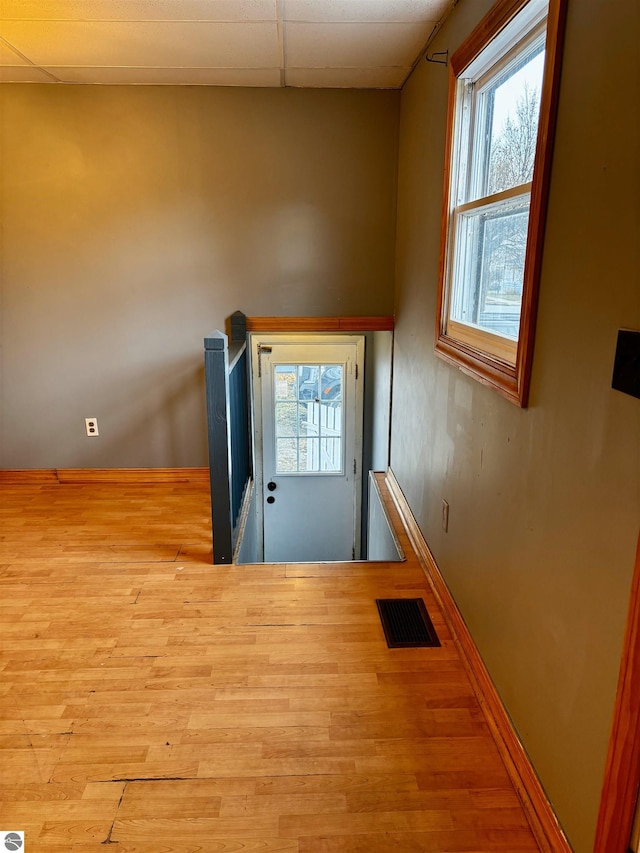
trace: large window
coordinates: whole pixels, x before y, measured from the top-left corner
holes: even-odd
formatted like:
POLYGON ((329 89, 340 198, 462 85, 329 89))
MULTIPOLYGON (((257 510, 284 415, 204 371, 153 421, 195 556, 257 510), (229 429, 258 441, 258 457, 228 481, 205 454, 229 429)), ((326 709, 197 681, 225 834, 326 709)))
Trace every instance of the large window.
POLYGON ((436 352, 522 406, 527 401, 550 162, 553 122, 559 74, 560 26, 564 4, 562 0, 502 0, 451 58, 446 176, 444 200, 439 310, 436 352))

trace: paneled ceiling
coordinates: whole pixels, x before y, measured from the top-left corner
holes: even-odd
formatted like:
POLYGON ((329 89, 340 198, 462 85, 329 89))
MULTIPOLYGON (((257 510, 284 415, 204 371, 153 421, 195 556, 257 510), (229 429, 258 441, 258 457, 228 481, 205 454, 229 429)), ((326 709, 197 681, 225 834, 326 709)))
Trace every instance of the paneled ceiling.
POLYGON ((54 82, 88 84, 171 84, 266 87, 400 88, 429 40, 456 0, 0 0, 0 82, 54 82))

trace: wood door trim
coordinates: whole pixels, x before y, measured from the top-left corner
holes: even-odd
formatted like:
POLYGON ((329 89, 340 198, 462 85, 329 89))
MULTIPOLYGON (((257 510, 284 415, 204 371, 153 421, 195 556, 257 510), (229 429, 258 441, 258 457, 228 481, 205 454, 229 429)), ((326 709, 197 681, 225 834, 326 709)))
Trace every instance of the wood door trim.
POLYGON ((246 317, 246 332, 354 332, 377 331, 392 331, 394 327, 394 316, 356 316, 352 317, 246 317))
POLYGON ((542 853, 571 853, 571 849, 532 765, 516 732, 466 624, 444 579, 393 472, 390 468, 386 476, 386 481, 412 545, 432 590, 439 603, 452 636, 457 646, 475 692, 506 768, 517 792, 533 833, 542 853))
POLYGON ((92 468, 70 469, 14 469, 0 470, 0 485, 80 484, 95 483, 144 484, 175 482, 209 482, 209 468, 197 468, 92 468))
POLYGON ((630 841, 640 779, 640 542, 639 536, 616 696, 613 721, 604 776, 594 848, 594 853, 626 853, 630 841))

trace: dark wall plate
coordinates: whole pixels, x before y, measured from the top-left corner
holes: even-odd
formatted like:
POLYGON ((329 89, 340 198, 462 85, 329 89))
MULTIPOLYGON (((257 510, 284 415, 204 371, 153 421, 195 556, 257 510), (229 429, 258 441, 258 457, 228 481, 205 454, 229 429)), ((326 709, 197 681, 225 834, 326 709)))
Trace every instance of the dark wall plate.
POLYGON ((619 330, 618 335, 612 379, 612 388, 640 399, 640 331, 626 330, 619 330))

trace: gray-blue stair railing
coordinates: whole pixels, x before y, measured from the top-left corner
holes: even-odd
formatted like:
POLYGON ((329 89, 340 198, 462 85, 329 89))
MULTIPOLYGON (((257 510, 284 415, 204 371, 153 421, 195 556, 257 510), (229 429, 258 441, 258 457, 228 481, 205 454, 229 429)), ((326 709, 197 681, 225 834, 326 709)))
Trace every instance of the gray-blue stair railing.
POLYGON ((216 330, 204 339, 205 375, 207 410, 213 549, 213 564, 232 564, 244 498, 252 480, 246 341, 232 344, 231 350, 227 335, 216 330))

